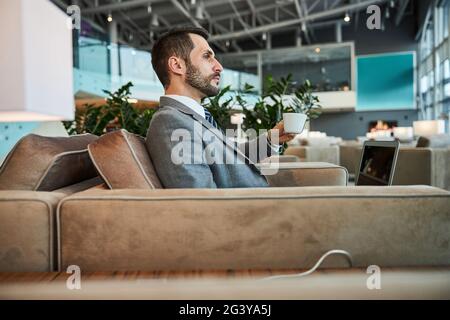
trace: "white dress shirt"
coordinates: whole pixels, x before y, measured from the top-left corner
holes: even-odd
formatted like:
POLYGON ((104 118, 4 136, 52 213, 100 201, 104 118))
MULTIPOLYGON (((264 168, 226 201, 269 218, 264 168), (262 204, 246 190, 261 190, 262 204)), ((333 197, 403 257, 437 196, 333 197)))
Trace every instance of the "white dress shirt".
MULTIPOLYGON (((165 95, 165 97, 168 97, 178 101, 179 102, 188 107, 198 114, 205 118, 205 114, 204 107, 191 97, 178 95, 165 95)), ((267 137, 267 140, 270 146, 270 148, 276 152, 280 152, 281 145, 276 144, 272 143, 267 137)))
POLYGON ((187 96, 175 95, 165 95, 165 97, 168 97, 178 101, 179 102, 188 107, 198 114, 205 118, 205 114, 203 106, 200 105, 197 101, 192 98, 187 96))

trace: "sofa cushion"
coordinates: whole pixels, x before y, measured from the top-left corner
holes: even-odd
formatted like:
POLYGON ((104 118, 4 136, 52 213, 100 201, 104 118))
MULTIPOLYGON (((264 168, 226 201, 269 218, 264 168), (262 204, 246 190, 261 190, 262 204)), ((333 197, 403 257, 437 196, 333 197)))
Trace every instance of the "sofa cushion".
POLYGON ((95 177, 97 173, 89 157, 87 150, 87 145, 98 138, 94 135, 90 134, 85 134, 68 137, 47 137, 34 134, 29 134, 18 141, 7 157, 0 169, 0 190, 21 190, 50 191, 80 182, 95 177))
POLYGON ((450 147, 450 135, 448 134, 440 134, 438 135, 434 135, 426 137, 424 136, 420 136, 417 142, 417 143, 416 147, 421 148, 446 148, 450 147))
POLYGON ((100 175, 110 189, 156 189, 162 187, 146 148, 144 138, 121 129, 104 135, 88 146, 89 153, 92 160, 100 175))

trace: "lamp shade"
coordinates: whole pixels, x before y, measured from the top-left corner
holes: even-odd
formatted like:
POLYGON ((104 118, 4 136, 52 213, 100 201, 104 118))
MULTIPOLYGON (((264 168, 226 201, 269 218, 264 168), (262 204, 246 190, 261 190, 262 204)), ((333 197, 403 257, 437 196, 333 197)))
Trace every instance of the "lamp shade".
POLYGON ((445 120, 428 120, 426 121, 414 121, 413 124, 414 131, 414 135, 419 136, 428 136, 440 134, 444 134, 445 132, 445 120))
POLYGON ((73 119, 74 114, 72 42, 72 31, 67 25, 68 16, 48 0, 0 0, 0 41, 1 45, 0 58, 0 122, 11 121, 36 121, 73 119))

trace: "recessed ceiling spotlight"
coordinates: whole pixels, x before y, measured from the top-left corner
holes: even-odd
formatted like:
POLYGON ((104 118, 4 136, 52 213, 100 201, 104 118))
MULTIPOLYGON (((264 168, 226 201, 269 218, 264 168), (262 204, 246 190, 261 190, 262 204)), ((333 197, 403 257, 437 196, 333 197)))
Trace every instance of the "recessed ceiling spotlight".
POLYGON ((350 22, 351 20, 349 13, 348 12, 345 14, 344 21, 346 22, 350 22))
POLYGON ((107 17, 107 20, 109 23, 113 21, 112 15, 110 12, 107 17))

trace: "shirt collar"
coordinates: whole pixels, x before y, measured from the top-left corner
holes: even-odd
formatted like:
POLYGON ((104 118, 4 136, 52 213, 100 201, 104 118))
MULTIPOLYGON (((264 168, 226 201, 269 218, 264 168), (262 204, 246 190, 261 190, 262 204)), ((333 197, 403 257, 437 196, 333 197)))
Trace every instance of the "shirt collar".
POLYGON ((164 95, 164 97, 168 97, 174 99, 193 110, 195 112, 205 118, 205 112, 203 106, 200 104, 195 100, 187 96, 175 95, 164 95))

